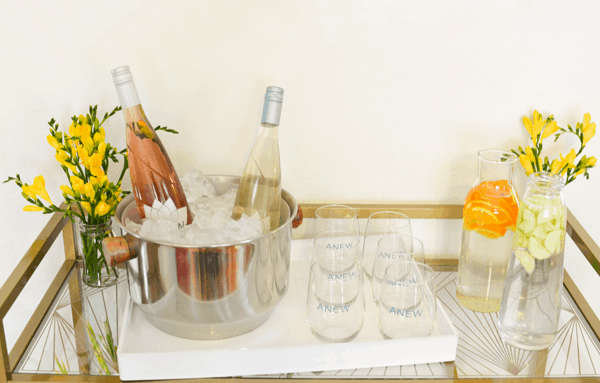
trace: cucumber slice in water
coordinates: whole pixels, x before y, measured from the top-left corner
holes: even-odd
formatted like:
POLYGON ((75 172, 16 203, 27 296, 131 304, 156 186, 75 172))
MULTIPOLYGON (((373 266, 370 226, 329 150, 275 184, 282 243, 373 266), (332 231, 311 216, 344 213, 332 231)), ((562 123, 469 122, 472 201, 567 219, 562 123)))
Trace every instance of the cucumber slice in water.
POLYGON ((530 276, 533 272, 535 268, 535 261, 533 257, 525 250, 521 249, 517 249, 515 252, 516 257, 520 262, 523 267, 530 276))

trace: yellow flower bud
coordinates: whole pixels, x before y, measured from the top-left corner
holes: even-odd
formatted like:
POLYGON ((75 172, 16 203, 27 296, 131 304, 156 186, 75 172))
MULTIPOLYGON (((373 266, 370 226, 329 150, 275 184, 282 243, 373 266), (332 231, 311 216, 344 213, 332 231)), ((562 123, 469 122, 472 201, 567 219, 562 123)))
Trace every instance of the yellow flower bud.
POLYGON ((565 162, 566 165, 568 162, 569 167, 572 168, 574 167, 574 162, 576 155, 575 149, 571 149, 567 156, 563 158, 562 154, 560 154, 561 160, 565 162))
POLYGON ((24 207, 23 206, 23 211, 32 212, 43 211, 44 209, 38 206, 32 205, 28 205, 24 207))
POLYGON ((84 194, 92 201, 94 200, 95 192, 93 185, 90 183, 86 183, 83 188, 84 194))
POLYGON ((94 149, 95 145, 94 140, 90 137, 88 136, 82 139, 82 141, 83 146, 84 146, 88 153, 92 153, 94 149))
POLYGON ((74 196, 74 192, 73 191, 69 186, 65 185, 61 185, 60 188, 63 193, 70 196, 74 196))
POLYGON ((98 153, 103 157, 105 156, 106 150, 106 145, 102 140, 98 146, 98 153))
POLYGON ((72 185, 72 189, 78 194, 82 193, 83 191, 84 185, 84 181, 80 178, 74 175, 73 174, 70 178, 70 181, 72 185))
POLYGON ((523 123, 526 129, 531 136, 532 134, 532 129, 533 125, 531 121, 527 116, 523 117, 523 123))
POLYGON ((558 159, 554 159, 550 165, 550 169, 551 173, 557 174, 559 170, 560 170, 562 166, 561 165, 562 162, 557 160, 558 159))
POLYGON ((595 136, 596 130, 596 123, 592 123, 588 125, 583 129, 583 140, 582 144, 585 145, 595 136))
POLYGON ((541 138, 542 140, 550 136, 558 131, 559 127, 556 122, 557 121, 551 121, 544 129, 543 133, 541 138))
POLYGON ((89 157, 89 167, 92 168, 96 167, 100 167, 102 166, 103 156, 98 153, 94 153, 93 155, 89 157))
POLYGON ((82 207, 89 213, 91 214, 92 213, 92 209, 90 203, 86 202, 81 202, 82 207))
POLYGON ((45 182, 44 178, 41 175, 34 178, 34 183, 30 188, 34 193, 51 204, 52 204, 52 202, 45 188, 45 182))
POLYGON ((519 158, 521 164, 525 170, 527 175, 533 173, 533 168, 531 163, 527 155, 522 154, 519 158))
POLYGON ((102 201, 100 202, 99 202, 95 209, 95 214, 99 216, 101 216, 105 215, 109 212, 111 208, 106 202, 102 201))
POLYGON ((102 178, 105 174, 102 168, 98 167, 90 167, 90 172, 95 176, 99 178, 102 178))
POLYGON ((25 184, 22 187, 22 191, 30 198, 35 199, 33 200, 37 199, 37 197, 35 193, 29 185, 25 184))
POLYGON ((60 148, 60 145, 56 138, 52 135, 48 135, 47 138, 48 143, 57 150, 61 149, 60 148))
POLYGON ((98 132, 96 132, 93 137, 93 141, 97 144, 103 142, 104 142, 104 137, 98 132))

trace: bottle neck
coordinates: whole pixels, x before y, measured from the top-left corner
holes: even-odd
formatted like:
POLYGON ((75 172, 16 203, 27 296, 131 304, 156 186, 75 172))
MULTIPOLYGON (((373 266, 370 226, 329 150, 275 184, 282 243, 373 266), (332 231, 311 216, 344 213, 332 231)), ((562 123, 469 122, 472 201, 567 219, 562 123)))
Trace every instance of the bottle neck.
POLYGON ((512 185, 516 160, 516 156, 509 152, 497 150, 487 150, 479 152, 478 156, 479 160, 479 175, 478 182, 501 180, 506 180, 512 185))
POLYGON ((139 98, 135 84, 133 80, 123 82, 115 85, 118 97, 119 97, 120 103, 123 110, 131 108, 141 104, 139 98))
POLYGON ((548 194, 554 194, 562 192, 565 185, 564 179, 559 175, 547 172, 538 172, 530 174, 527 184, 530 189, 535 193, 548 194))
POLYGON ((281 111, 282 107, 283 95, 283 89, 279 87, 269 86, 266 91, 262 117, 261 122, 261 126, 265 124, 278 126, 280 122, 281 111))

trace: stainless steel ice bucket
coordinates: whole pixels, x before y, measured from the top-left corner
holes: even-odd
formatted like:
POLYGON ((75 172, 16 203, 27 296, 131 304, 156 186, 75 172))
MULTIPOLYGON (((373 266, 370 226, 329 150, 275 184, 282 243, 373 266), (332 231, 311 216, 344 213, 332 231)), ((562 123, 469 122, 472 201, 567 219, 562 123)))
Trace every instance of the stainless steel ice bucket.
MULTIPOLYGON (((129 232, 123 223, 127 217, 139 223, 139 216, 132 194, 125 198, 119 204, 116 211, 116 220, 121 229, 136 239, 137 257, 126 262, 130 297, 144 313, 149 322, 162 331, 180 337, 192 339, 220 339, 239 335, 257 328, 267 320, 288 289, 289 279, 292 222, 298 211, 296 200, 286 191, 282 189, 281 226, 274 231, 257 238, 238 242, 204 247, 175 246, 139 236, 129 232)), ((207 176, 219 195, 239 185, 239 177, 226 176, 207 176)))

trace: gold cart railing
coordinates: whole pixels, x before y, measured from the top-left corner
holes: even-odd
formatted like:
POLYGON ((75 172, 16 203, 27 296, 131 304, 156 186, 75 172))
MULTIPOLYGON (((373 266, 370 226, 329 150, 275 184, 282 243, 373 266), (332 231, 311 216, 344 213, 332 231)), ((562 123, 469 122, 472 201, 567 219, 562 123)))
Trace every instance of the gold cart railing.
MULTIPOLYGON (((36 381, 85 382, 120 382, 119 376, 85 375, 33 374, 19 373, 15 371, 19 362, 36 333, 59 291, 77 264, 76 254, 74 246, 74 233, 72 223, 60 213, 55 213, 23 257, 0 290, 0 345, 1 363, 0 382, 36 381), (65 259, 49 287, 10 352, 8 351, 3 320, 61 232, 63 236, 65 259)), ((398 211, 416 219, 462 219, 462 205, 401 205, 379 204, 347 204, 358 209, 359 218, 366 218, 374 212, 388 210, 398 211)), ((600 248, 573 215, 569 212, 568 217, 567 232, 587 259, 596 272, 600 275, 600 248)), ((600 339, 600 321, 574 282, 565 270, 564 284, 595 334, 600 339)), ((448 379, 434 379, 438 381, 473 381, 473 379, 459 379, 452 363, 447 363, 448 379)), ((315 210, 324 204, 301 204, 305 218, 314 218, 315 210)), ((457 260, 432 260, 431 263, 438 267, 456 267, 457 260)), ((534 376, 543 376, 545 360, 542 356, 535 361, 536 366, 534 376)), ((600 377, 560 378, 561 381, 583 382, 592 380, 600 383, 600 377)), ((203 379, 203 381, 214 382, 248 380, 248 378, 231 378, 227 379, 203 379)), ((555 381, 557 378, 529 377, 527 381, 555 381)), ((479 381, 484 380, 514 380, 514 378, 474 379, 479 381)), ((331 383, 335 380, 319 379, 322 383, 331 383)), ((75 327, 81 329, 82 323, 74 323, 75 327)), ((365 379, 352 379, 360 381, 365 379)))

